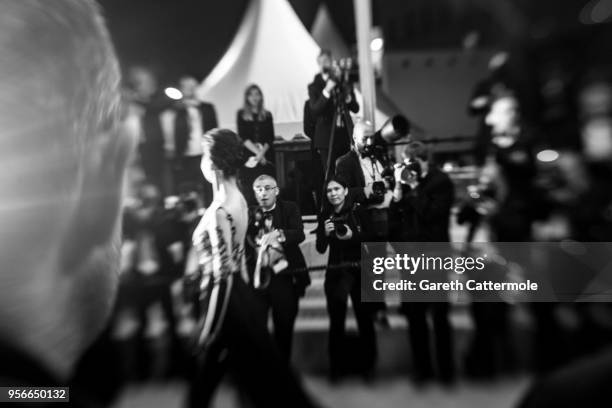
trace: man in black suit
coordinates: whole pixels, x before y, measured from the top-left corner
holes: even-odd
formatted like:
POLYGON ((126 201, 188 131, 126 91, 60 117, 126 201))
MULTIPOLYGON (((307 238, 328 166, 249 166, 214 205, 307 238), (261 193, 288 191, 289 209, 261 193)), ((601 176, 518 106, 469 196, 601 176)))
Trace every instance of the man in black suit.
MULTIPOLYGON (((397 220, 391 233, 394 242, 449 242, 449 218, 454 199, 454 185, 448 176, 429 162, 430 153, 427 146, 419 142, 411 142, 403 152, 404 162, 410 166, 405 169, 397 168, 395 172, 395 185, 393 193, 393 212, 397 220)), ((447 383, 454 379, 454 359, 452 349, 452 333, 448 317, 449 307, 447 302, 431 303, 403 303, 401 308, 409 322, 409 334, 415 366, 414 379, 419 382, 428 380, 434 376, 433 361, 437 362, 438 373, 441 380, 447 383), (432 315, 436 351, 435 358, 430 350, 429 331, 427 320, 428 312, 432 315)))
MULTIPOLYGON (((375 155, 367 155, 365 148, 368 138, 373 137, 374 131, 372 123, 368 121, 359 121, 354 126, 352 135, 353 146, 350 151, 337 159, 336 164, 336 176, 346 181, 349 192, 349 196, 352 201, 359 204, 358 214, 362 225, 362 242, 386 242, 389 238, 389 209, 392 199, 392 194, 383 176, 385 170, 380 158, 375 155), (377 194, 374 188, 376 182, 385 184, 384 192, 377 194)), ((389 323, 385 313, 386 306, 384 302, 369 303, 370 309, 375 316, 375 320, 383 327, 388 327, 389 323)), ((365 256, 370 253, 366 251, 365 256)))
POLYGON ((388 220, 388 209, 393 196, 389 190, 390 186, 383 176, 385 169, 379 157, 365 154, 366 140, 374 135, 373 125, 367 121, 359 121, 354 127, 352 135, 353 141, 353 148, 348 152, 337 159, 336 164, 336 175, 347 182, 350 198, 357 203, 363 204, 364 210, 368 212, 364 219, 364 233, 368 241, 386 240, 388 236, 388 226, 384 225, 388 220), (374 186, 375 181, 385 183, 385 192, 377 198, 374 186))
POLYGON ((181 92, 183 96, 168 112, 164 113, 165 146, 166 154, 173 162, 173 172, 175 192, 182 193, 189 191, 197 191, 203 195, 205 207, 209 205, 212 199, 212 186, 202 178, 200 164, 202 156, 201 137, 204 133, 218 126, 216 113, 213 105, 209 103, 200 101, 196 96, 198 81, 192 76, 183 76, 179 82, 181 92))
MULTIPOLYGON (((334 115, 340 103, 353 113, 360 111, 353 90, 340 90, 336 82, 332 64, 332 56, 330 50, 321 50, 317 60, 321 71, 314 78, 313 82, 308 86, 309 102, 310 111, 315 122, 313 140, 314 154, 318 153, 323 164, 323 175, 326 172, 330 150, 330 139, 332 128, 335 128, 334 139, 331 154, 330 167, 335 163, 336 158, 347 152, 350 148, 350 136, 347 127, 353 124, 348 124, 338 118, 334 124, 334 115), (342 96, 345 100, 339 100, 342 96)), ((346 114, 348 121, 351 118, 346 114)), ((329 174, 333 174, 332 168, 329 174)))
POLYGON ((268 175, 261 175, 254 182, 253 187, 259 206, 251 210, 251 220, 247 236, 253 253, 249 258, 250 270, 255 270, 259 246, 265 247, 269 243, 272 248, 268 249, 271 259, 270 268, 262 268, 261 279, 254 276, 252 280, 256 286, 262 284, 258 291, 266 313, 271 309, 274 326, 274 336, 280 349, 289 361, 291 355, 292 337, 298 309, 299 298, 303 296, 310 283, 309 273, 305 270, 306 262, 299 245, 305 238, 300 212, 296 204, 290 201, 278 200, 279 190, 275 179, 268 175))
MULTIPOLYGON (((29 0, 5 0, 0 3, 0 90, 0 120, 2 132, 0 155, 0 190, 3 196, 0 211, 0 375, 1 386, 66 386, 81 355, 103 328, 112 307, 118 277, 117 273, 122 187, 127 162, 135 143, 134 137, 122 132, 118 123, 121 96, 119 65, 97 5, 90 0, 29 0)), ((70 406, 83 406, 80 396, 90 398, 73 386, 70 390, 70 406)), ((108 380, 109 376, 100 366, 97 373, 108 380)), ((52 406, 43 401, 35 406, 52 406)))
POLYGON ((164 134, 160 120, 160 115, 171 106, 172 102, 158 87, 157 79, 151 69, 140 66, 134 66, 129 69, 127 76, 127 81, 128 88, 125 93, 126 98, 130 103, 130 111, 138 120, 139 143, 138 148, 140 163, 148 181, 153 184, 164 194, 168 194, 167 175, 168 170, 164 156, 164 134))

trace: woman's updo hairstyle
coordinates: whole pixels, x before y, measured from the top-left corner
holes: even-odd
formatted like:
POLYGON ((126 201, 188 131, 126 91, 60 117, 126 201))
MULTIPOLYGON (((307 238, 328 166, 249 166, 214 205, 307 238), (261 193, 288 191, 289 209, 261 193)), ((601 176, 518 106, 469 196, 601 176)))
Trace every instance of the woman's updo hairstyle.
POLYGON ((216 128, 204 133, 203 140, 204 147, 208 149, 212 163, 219 170, 227 177, 236 175, 238 171, 244 164, 243 149, 243 143, 239 136, 231 130, 216 128))

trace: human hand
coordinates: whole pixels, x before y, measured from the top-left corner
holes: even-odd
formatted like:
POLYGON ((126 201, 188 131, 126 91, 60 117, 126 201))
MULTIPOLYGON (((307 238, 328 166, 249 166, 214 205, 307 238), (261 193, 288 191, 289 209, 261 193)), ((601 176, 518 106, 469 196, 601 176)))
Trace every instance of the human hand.
POLYGON ((324 225, 325 234, 326 236, 330 236, 330 235, 335 229, 334 223, 330 220, 327 220, 324 225))
POLYGON ((330 92, 335 88, 336 84, 336 82, 330 78, 330 79, 327 80, 324 90, 328 93, 332 93, 330 92))

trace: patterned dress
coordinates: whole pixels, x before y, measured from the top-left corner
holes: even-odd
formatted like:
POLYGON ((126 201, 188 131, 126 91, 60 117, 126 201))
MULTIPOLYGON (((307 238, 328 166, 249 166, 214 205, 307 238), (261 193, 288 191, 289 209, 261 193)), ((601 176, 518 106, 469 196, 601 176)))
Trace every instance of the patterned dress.
POLYGON ((216 211, 224 212, 231 229, 231 254, 225 241, 222 228, 217 224, 214 229, 215 233, 211 235, 205 226, 197 228, 193 236, 193 243, 197 256, 199 271, 201 276, 199 301, 203 312, 198 326, 199 334, 197 341, 197 347, 204 347, 217 339, 225 316, 227 304, 234 282, 234 274, 242 271, 244 247, 235 240, 236 230, 233 218, 224 208, 220 207, 216 211))

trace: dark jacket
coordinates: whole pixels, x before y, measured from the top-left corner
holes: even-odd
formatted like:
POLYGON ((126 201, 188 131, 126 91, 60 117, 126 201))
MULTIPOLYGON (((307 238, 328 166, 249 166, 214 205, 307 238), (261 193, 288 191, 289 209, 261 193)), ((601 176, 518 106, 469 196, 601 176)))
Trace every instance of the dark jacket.
POLYGON ((413 191, 409 186, 404 186, 402 200, 392 206, 391 210, 398 222, 393 224, 395 227, 392 233, 395 241, 418 242, 449 242, 449 223, 450 213, 454 200, 454 186, 448 175, 433 166, 413 191))
POLYGON ((140 142, 139 148, 141 155, 148 157, 152 155, 156 157, 163 157, 164 151, 164 138, 161 126, 160 118, 160 114, 171 106, 168 99, 162 93, 157 93, 148 100, 137 100, 133 102, 142 107, 144 112, 142 119, 143 140, 140 142))
MULTIPOLYGON (((296 203, 289 201, 277 200, 276 205, 273 211, 273 219, 272 224, 274 228, 283 230, 285 237, 285 241, 282 245, 289 265, 287 273, 297 269, 303 269, 294 275, 294 283, 302 290, 306 288, 310 283, 310 278, 308 273, 305 269, 306 265, 305 259, 299 245, 305 238, 301 216, 299 209, 296 203)), ((254 223, 250 221, 247 233, 251 240, 259 232, 254 228, 254 223)), ((251 221, 255 210, 258 207, 252 207, 250 213, 251 221)), ((251 253, 254 256, 254 249, 249 245, 251 253)), ((254 261, 252 255, 249 260, 254 261)), ((254 262, 250 265, 253 266, 254 262)))
POLYGON ((364 192, 365 180, 357 152, 350 150, 350 151, 337 159, 336 164, 336 176, 340 178, 346 182, 349 189, 349 196, 353 202, 359 203, 363 203, 366 199, 364 192))
MULTIPOLYGON (((190 132, 188 121, 187 106, 180 102, 175 105, 176 116, 174 125, 175 127, 174 135, 175 141, 176 156, 179 157, 183 156, 185 152, 189 138, 190 132)), ((202 120, 202 134, 218 126, 216 113, 213 105, 202 101, 198 106, 202 120)))
POLYGON ((361 227, 355 206, 348 196, 344 205, 339 213, 335 213, 334 210, 328 207, 318 216, 318 224, 316 232, 316 248, 318 252, 323 253, 329 248, 328 266, 344 262, 358 262, 361 258, 361 227), (332 215, 343 218, 352 232, 352 239, 344 240, 340 240, 333 234, 326 236, 324 226, 325 223, 332 215))
MULTIPOLYGON (((315 122, 313 142, 316 149, 328 149, 333 119, 335 111, 335 107, 333 97, 327 98, 321 93, 325 87, 325 82, 320 74, 317 74, 312 82, 308 87, 310 111, 315 122)), ((352 100, 347 107, 353 113, 359 112, 359 106, 356 100, 354 92, 351 90, 352 100)), ((350 140, 337 140, 334 146, 350 145, 350 140)), ((344 134, 344 139, 348 136, 344 134)))
MULTIPOLYGON (((274 147, 275 135, 274 131, 273 118, 271 113, 267 111, 265 113, 265 117, 263 121, 257 120, 246 120, 243 116, 243 111, 242 109, 237 112, 237 128, 238 134, 243 141, 248 140, 254 143, 268 144, 269 148, 264 156, 268 162, 274 163, 274 147)), ((246 151, 246 157, 252 156, 255 154, 247 149, 246 151)))

